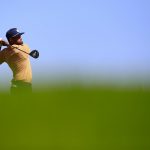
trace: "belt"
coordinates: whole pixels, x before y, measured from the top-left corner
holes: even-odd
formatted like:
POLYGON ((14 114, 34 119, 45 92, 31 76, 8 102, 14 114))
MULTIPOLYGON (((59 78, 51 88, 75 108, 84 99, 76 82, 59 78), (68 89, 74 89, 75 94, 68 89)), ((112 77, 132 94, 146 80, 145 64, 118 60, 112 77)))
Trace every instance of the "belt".
POLYGON ((33 85, 31 83, 22 81, 23 80, 16 80, 14 81, 14 80, 10 82, 12 82, 12 86, 16 87, 15 86, 27 87, 31 87, 33 85))

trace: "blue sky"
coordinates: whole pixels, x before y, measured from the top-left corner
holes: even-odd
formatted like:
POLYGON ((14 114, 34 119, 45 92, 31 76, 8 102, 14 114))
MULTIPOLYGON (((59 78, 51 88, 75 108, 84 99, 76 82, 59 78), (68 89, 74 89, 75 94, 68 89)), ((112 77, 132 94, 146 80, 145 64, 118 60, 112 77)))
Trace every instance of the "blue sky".
MULTIPOLYGON (((37 60, 31 59, 33 71, 33 80, 52 77, 56 77, 60 78, 65 74, 70 74, 74 76, 80 76, 83 78, 87 77, 98 78, 104 78, 108 79, 113 78, 138 78, 149 79, 150 71, 150 1, 146 0, 99 0, 57 0, 53 1, 49 0, 30 0, 22 1, 16 0, 10 1, 6 0, 2 2, 1 11, 1 25, 0 36, 5 39, 5 34, 7 30, 13 27, 17 27, 21 31, 26 32, 23 36, 24 43, 27 43, 31 49, 38 49, 40 53, 40 58, 37 60)), ((10 80, 12 75, 7 65, 1 65, 0 67, 1 77, 0 82, 4 82, 10 80)))

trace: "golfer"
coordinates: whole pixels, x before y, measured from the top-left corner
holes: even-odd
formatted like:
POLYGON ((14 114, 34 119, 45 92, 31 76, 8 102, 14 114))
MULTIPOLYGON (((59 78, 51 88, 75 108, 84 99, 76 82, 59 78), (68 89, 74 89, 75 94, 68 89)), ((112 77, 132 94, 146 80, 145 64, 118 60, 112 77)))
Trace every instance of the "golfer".
POLYGON ((24 32, 20 32, 16 29, 18 28, 12 28, 6 32, 6 37, 9 43, 9 44, 5 41, 1 39, 0 40, 1 45, 6 46, 8 47, 6 48, 5 48, 1 51, 0 52, 0 64, 6 62, 12 71, 13 75, 13 77, 11 81, 11 86, 10 90, 12 94, 29 93, 33 92, 32 91, 32 72, 29 57, 27 54, 22 52, 17 49, 18 48, 28 53, 30 52, 30 47, 29 49, 28 45, 24 44, 21 35, 25 33, 24 32))

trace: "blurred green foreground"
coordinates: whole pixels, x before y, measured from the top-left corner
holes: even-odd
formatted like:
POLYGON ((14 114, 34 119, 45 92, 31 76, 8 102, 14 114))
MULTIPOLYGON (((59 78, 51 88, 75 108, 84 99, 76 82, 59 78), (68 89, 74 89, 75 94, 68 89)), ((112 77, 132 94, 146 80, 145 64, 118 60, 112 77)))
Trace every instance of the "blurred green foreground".
POLYGON ((138 150, 150 150, 150 89, 145 90, 136 88, 121 89, 94 87, 87 87, 73 86, 71 87, 57 87, 44 89, 42 92, 36 91, 31 95, 19 95, 13 96, 3 93, 0 94, 0 150, 67 150, 138 150))

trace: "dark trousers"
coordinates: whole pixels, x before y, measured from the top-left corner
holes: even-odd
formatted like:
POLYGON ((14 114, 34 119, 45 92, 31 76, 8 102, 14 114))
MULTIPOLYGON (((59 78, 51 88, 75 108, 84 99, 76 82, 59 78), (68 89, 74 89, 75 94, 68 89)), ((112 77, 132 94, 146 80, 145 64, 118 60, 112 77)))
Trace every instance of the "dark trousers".
POLYGON ((21 94, 31 94, 32 92, 32 84, 30 83, 25 82, 20 80, 16 81, 12 81, 11 87, 10 90, 11 94, 15 95, 14 94, 16 95, 21 94))

